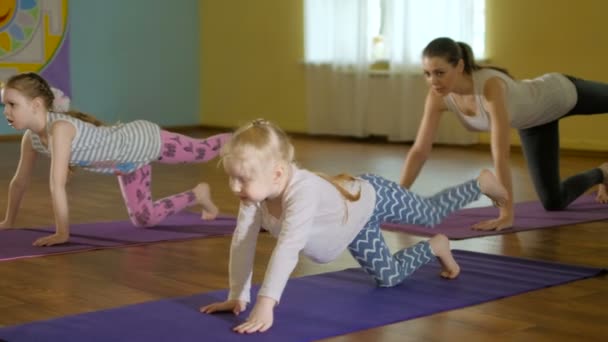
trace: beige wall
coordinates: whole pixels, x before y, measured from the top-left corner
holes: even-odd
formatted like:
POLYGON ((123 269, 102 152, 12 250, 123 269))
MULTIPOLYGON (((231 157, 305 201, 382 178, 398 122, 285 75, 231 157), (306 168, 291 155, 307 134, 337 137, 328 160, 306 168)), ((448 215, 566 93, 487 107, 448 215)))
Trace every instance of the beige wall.
MULTIPOLYGON (((227 1, 201 0, 202 57, 201 78, 202 124, 233 127, 253 118, 264 117, 275 121, 287 130, 297 132, 306 132, 306 91, 303 65, 303 0, 237 0, 227 1)), ((605 17, 608 12, 608 0, 487 0, 487 52, 491 62, 507 68, 518 78, 534 77, 546 72, 556 71, 596 80, 608 82, 608 33, 604 26, 605 17)), ((561 122, 561 141, 564 148, 608 151, 608 115, 582 118, 570 118, 561 122)), ((487 133, 481 135, 482 142, 489 142, 487 133)), ((514 133, 514 145, 519 143, 514 133)))
MULTIPOLYGON (((525 78, 534 77, 546 72, 561 72, 588 79, 608 82, 608 35, 605 24, 608 7, 608 1, 602 0, 487 0, 487 52, 491 62, 507 68, 516 78, 525 78)), ((561 144, 562 148, 608 151, 608 115, 597 115, 592 117, 575 117, 560 121, 561 144)), ((489 142, 488 135, 482 134, 482 141, 489 142)), ((520 144, 515 136, 514 144, 520 144)))
POLYGON ((235 127, 251 119, 262 117, 276 122, 285 130, 305 132, 306 125, 304 68, 301 62, 303 57, 303 19, 302 0, 202 0, 200 8, 201 12, 202 65, 201 70, 202 88, 201 92, 202 124, 226 127, 235 127))

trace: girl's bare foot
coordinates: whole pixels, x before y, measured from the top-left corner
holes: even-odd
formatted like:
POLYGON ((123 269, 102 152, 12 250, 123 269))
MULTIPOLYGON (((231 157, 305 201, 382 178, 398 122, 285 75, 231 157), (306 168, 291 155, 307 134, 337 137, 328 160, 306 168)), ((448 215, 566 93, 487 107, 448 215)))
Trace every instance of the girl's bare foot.
POLYGON ((459 275, 460 271, 460 267, 455 260, 450 249, 449 240, 444 234, 439 234, 432 237, 429 241, 432 250, 442 266, 442 272, 440 273, 441 277, 449 279, 454 279, 459 275))
POLYGON ((507 190, 503 186, 492 172, 487 169, 483 169, 477 179, 480 189, 483 194, 487 196, 499 207, 503 205, 508 201, 509 197, 507 190))
POLYGON ((212 220, 216 218, 219 212, 219 210, 216 206, 211 199, 210 188, 207 183, 200 183, 192 189, 198 201, 202 206, 202 211, 201 218, 204 220, 212 220))

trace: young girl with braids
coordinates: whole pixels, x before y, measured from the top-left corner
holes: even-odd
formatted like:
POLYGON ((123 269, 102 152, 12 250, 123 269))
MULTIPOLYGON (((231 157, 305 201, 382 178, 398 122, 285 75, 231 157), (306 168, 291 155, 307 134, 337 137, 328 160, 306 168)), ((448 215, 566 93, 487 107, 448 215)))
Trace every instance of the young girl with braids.
MULTIPOLYGON (((545 209, 551 211, 562 210, 593 186, 598 185, 597 202, 608 203, 608 162, 560 181, 559 162, 559 121, 569 116, 608 113, 608 84, 586 80, 558 73, 550 73, 530 80, 516 80, 503 68, 477 65, 470 45, 444 37, 432 40, 422 52, 424 73, 429 88, 422 119, 414 144, 408 153, 404 163, 400 184, 407 189, 413 184, 429 155, 442 113, 448 111, 453 112, 465 128, 474 131, 489 131, 491 135, 491 146, 494 168, 501 183, 511 195, 512 187, 510 164, 510 129, 518 129, 522 147, 537 194, 545 209)), ((475 224, 472 228, 482 230, 500 230, 512 227, 515 213, 512 201, 508 201, 501 209, 497 218, 475 224)))
POLYGON ((38 239, 33 244, 37 246, 47 246, 64 243, 69 240, 69 215, 66 185, 69 169, 76 167, 95 172, 116 175, 133 225, 144 227, 154 226, 169 216, 191 206, 198 204, 202 205, 202 219, 214 219, 219 211, 212 201, 208 184, 200 183, 191 190, 155 201, 151 197, 151 162, 169 164, 205 162, 217 156, 221 147, 229 138, 231 134, 222 134, 203 139, 196 139, 163 130, 157 124, 140 120, 108 127, 93 117, 84 113, 69 110, 69 99, 58 92, 54 93, 48 82, 36 73, 22 73, 13 76, 5 83, 1 95, 5 115, 9 125, 18 130, 25 130, 21 144, 21 156, 16 172, 9 186, 7 211, 4 219, 0 224, 0 229, 12 228, 24 193, 29 183, 37 154, 45 154, 51 158, 50 175, 50 186, 56 229, 54 234, 38 239))
POLYGON ((326 263, 336 259, 346 248, 380 287, 389 287, 398 285, 413 272, 436 257, 442 266, 441 276, 450 279, 457 277, 460 269, 450 250, 448 239, 443 235, 436 235, 429 240, 391 254, 380 231, 381 224, 385 222, 433 226, 452 212, 479 198, 482 193, 488 196, 497 204, 507 201, 507 192, 489 170, 483 170, 477 178, 427 198, 411 193, 395 183, 373 174, 366 174, 359 177, 344 175, 329 177, 300 168, 294 164, 294 148, 285 133, 275 125, 263 120, 257 120, 237 130, 221 151, 221 162, 229 178, 230 189, 241 199, 236 229, 232 241, 230 255, 230 291, 226 301, 207 305, 199 309, 205 313, 231 311, 236 314, 244 311, 250 299, 250 290, 256 242, 261 226, 269 231, 277 240, 253 309, 246 321, 233 329, 240 333, 264 332, 273 325, 273 308, 280 301, 281 295, 301 253, 320 263, 326 263))

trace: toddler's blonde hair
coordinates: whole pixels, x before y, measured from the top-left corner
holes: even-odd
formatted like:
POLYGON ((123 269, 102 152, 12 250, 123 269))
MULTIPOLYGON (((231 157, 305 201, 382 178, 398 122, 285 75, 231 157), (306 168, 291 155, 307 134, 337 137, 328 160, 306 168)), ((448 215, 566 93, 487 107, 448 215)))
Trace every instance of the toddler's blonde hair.
POLYGON ((223 147, 220 154, 220 163, 225 167, 230 166, 238 169, 246 175, 251 176, 260 171, 263 166, 278 162, 288 165, 294 162, 294 148, 289 138, 285 132, 276 125, 266 120, 261 119, 257 119, 237 129, 228 142, 223 147))
MULTIPOLYGON (((277 162, 289 165, 295 162, 295 149, 288 136, 282 129, 272 122, 262 119, 257 119, 237 129, 231 138, 223 147, 220 154, 220 163, 225 167, 230 167, 235 168, 247 176, 255 176, 264 165, 270 165, 277 162)), ((321 177, 331 183, 340 192, 342 196, 350 201, 357 201, 360 197, 360 191, 353 195, 339 183, 351 181, 355 178, 347 174, 340 174, 336 176, 329 176, 322 173, 316 173, 321 177)))

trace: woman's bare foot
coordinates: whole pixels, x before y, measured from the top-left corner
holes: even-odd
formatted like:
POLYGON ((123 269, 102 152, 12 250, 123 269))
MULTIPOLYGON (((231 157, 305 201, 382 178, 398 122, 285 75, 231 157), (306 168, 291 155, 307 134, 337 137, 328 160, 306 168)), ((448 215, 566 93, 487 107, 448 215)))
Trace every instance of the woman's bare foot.
POLYGON ((442 266, 442 272, 440 273, 441 277, 449 279, 454 279, 459 275, 460 271, 460 267, 453 257, 450 247, 449 239, 443 234, 439 234, 432 237, 429 241, 430 247, 442 266))
POLYGON ((503 186, 492 172, 487 169, 483 169, 477 179, 480 189, 483 194, 487 196, 499 207, 503 205, 508 201, 509 197, 507 190, 503 186))
POLYGON ((601 183, 598 187, 596 198, 597 203, 608 204, 608 190, 606 185, 602 184, 601 183))
POLYGON ((219 213, 219 210, 215 204, 211 201, 210 186, 206 183, 200 183, 192 189, 198 201, 202 206, 202 211, 201 218, 204 220, 212 220, 216 218, 219 213))
POLYGON ((604 163, 598 168, 600 168, 603 174, 603 183, 599 185, 596 198, 596 201, 600 203, 607 204, 608 204, 608 163, 604 163))
POLYGON ((601 164, 599 168, 600 168, 603 174, 603 184, 606 186, 608 186, 608 162, 601 164))

